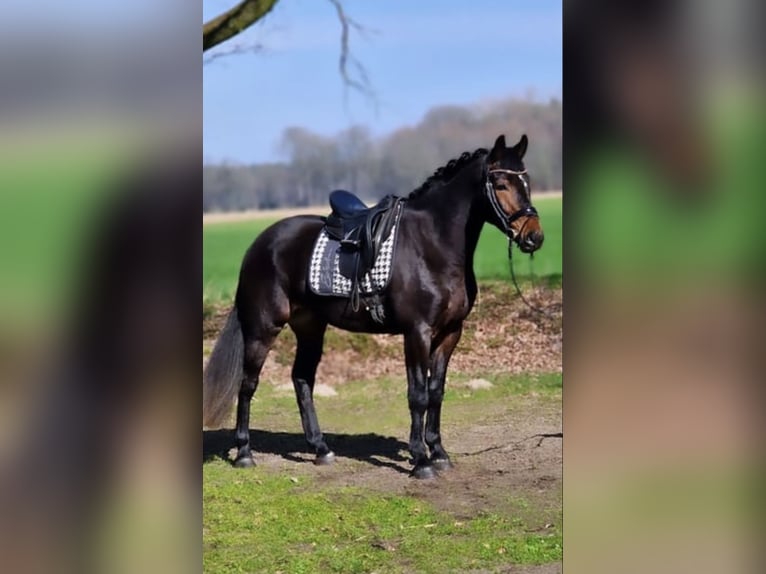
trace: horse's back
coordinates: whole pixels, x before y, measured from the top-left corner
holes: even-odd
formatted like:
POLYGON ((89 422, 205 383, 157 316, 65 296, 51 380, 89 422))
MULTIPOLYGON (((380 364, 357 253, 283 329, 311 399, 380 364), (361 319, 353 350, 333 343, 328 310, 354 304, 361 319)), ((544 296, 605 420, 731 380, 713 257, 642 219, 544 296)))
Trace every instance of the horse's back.
POLYGON ((254 241, 244 256, 240 272, 238 292, 242 297, 250 298, 260 294, 265 290, 280 290, 287 294, 297 288, 305 285, 309 259, 316 238, 323 225, 323 220, 320 216, 300 215, 283 219, 266 228, 254 241))
POLYGON ((299 254, 304 252, 309 254, 315 238, 323 225, 323 220, 320 216, 306 215, 298 215, 279 220, 267 228, 257 236, 246 253, 243 262, 243 269, 254 262, 261 264, 279 265, 285 263, 280 259, 284 256, 295 258, 299 254))

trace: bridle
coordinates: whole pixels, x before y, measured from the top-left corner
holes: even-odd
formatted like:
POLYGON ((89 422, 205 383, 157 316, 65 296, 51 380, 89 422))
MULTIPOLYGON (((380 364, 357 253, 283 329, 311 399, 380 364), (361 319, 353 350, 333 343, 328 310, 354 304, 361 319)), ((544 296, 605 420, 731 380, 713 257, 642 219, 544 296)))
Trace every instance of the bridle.
MULTIPOLYGON (((497 193, 490 180, 490 174, 495 173, 502 173, 520 176, 527 173, 526 169, 519 171, 499 168, 497 169, 488 170, 486 185, 486 191, 487 197, 494 211, 504 228, 505 233, 509 237, 508 248, 508 256, 511 278, 517 294, 526 306, 532 310, 551 319, 551 314, 529 302, 524 296, 519 286, 513 267, 512 253, 513 241, 522 231, 516 232, 511 226, 512 222, 521 217, 526 216, 539 218, 537 210, 530 204, 518 210, 511 215, 507 215, 500 205, 497 197, 497 193)), ((520 177, 526 188, 528 184, 520 177)))
MULTIPOLYGON (((502 225, 506 234, 510 234, 511 239, 515 239, 519 233, 511 227, 511 224, 518 219, 525 216, 532 217, 539 217, 537 210, 530 204, 521 208, 510 215, 506 214, 499 202, 496 191, 490 179, 490 175, 494 173, 502 173, 514 175, 522 175, 527 173, 526 169, 519 171, 499 168, 488 170, 486 184, 486 195, 494 211, 502 225)), ((520 178, 525 185, 526 188, 526 182, 520 178)))

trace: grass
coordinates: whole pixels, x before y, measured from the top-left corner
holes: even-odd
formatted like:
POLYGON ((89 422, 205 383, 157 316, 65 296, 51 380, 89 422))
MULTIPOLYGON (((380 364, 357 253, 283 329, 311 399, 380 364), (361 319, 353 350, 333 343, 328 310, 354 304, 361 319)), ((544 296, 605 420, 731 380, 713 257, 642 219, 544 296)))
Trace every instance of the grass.
MULTIPOLYGON (((538 501, 510 491, 490 511, 457 517, 414 495, 393 495, 373 488, 326 486, 317 475, 298 468, 295 476, 263 466, 242 473, 218 458, 203 465, 203 571, 213 573, 272 572, 294 573, 323 572, 460 572, 513 564, 540 564, 562 560, 561 506, 541 507, 538 501)), ((509 410, 557 404, 561 398, 561 374, 529 376, 487 375, 494 384, 493 388, 473 391, 459 384, 469 377, 456 374, 450 381, 444 407, 449 414, 449 425, 445 427, 445 441, 453 428, 473 423, 480 412, 483 421, 502 420, 509 410)), ((339 388, 339 397, 316 399, 324 431, 355 434, 369 432, 398 434, 407 427, 406 391, 401 380, 351 381, 339 388)), ((292 392, 282 394, 269 385, 261 385, 254 404, 262 428, 300 432, 300 424, 292 392)))
MULTIPOLYGON (((203 231, 203 278, 204 292, 203 299, 207 302, 227 301, 232 299, 236 286, 240 266, 244 253, 260 232, 276 220, 260 219, 256 220, 206 224, 203 231)), ((522 255, 519 250, 514 250, 514 266, 518 277, 537 277, 555 281, 560 279, 562 272, 562 201, 560 197, 544 197, 535 200, 546 236, 544 247, 532 258, 522 255)), ((486 224, 475 255, 475 270, 479 281, 498 279, 506 280, 510 278, 507 255, 507 240, 500 231, 486 224)))
POLYGON ((314 572, 455 572, 501 564, 540 564, 562 559, 562 542, 560 526, 546 533, 529 533, 523 521, 493 514, 486 514, 462 521, 412 497, 386 495, 349 487, 318 491, 314 479, 271 475, 260 467, 253 472, 238 473, 223 461, 217 461, 204 467, 203 571, 219 573, 264 572, 305 573, 314 572))
MULTIPOLYGON (((444 432, 447 437, 454 427, 475 422, 477 409, 481 411, 482 420, 488 423, 506 418, 516 410, 527 408, 527 402, 519 399, 534 394, 536 401, 551 405, 561 403, 562 374, 520 375, 473 373, 469 376, 461 373, 450 373, 444 400, 444 410, 449 413, 445 420, 444 432), (494 386, 488 389, 472 390, 461 384, 468 379, 479 377, 489 380, 494 386)), ((371 432, 396 435, 409 426, 410 422, 406 396, 406 385, 403 376, 369 381, 349 381, 336 389, 341 397, 315 397, 315 403, 324 433, 367 433, 371 432)), ((253 400, 253 408, 258 412, 258 426, 276 431, 302 432, 293 392, 279 392, 271 385, 261 385, 253 400)), ((233 416, 229 426, 233 426, 233 416)))

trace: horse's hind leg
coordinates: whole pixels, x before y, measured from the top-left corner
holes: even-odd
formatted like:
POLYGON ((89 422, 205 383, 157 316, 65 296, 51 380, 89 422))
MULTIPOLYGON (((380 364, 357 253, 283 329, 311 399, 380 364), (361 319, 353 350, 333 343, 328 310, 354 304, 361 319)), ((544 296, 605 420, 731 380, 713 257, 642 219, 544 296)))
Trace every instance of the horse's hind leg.
POLYGON ((290 324, 297 337, 297 349, 292 372, 292 377, 303 428, 307 442, 313 448, 316 455, 315 464, 328 464, 334 461, 335 455, 328 447, 319 426, 313 399, 316 371, 322 355, 324 334, 326 329, 326 324, 313 318, 304 316, 291 319, 290 324))
POLYGON ((451 468, 452 464, 441 442, 440 425, 440 419, 447 369, 450 358, 461 336, 462 326, 448 332, 436 340, 431 355, 427 416, 425 440, 430 450, 432 463, 439 470, 445 470, 451 468))
POLYGON ((239 305, 240 317, 244 339, 244 358, 243 367, 244 375, 238 397, 235 439, 238 450, 233 466, 244 468, 254 466, 254 461, 251 450, 249 425, 250 419, 250 404, 259 382, 259 376, 269 350, 286 322, 287 310, 287 303, 280 305, 275 302, 269 302, 268 306, 263 307, 273 310, 273 313, 268 313, 253 307, 248 310, 239 305))
POLYGON ((235 433, 235 439, 238 450, 233 466, 244 468, 255 465, 251 450, 249 425, 251 401, 259 383, 260 372, 274 338, 265 338, 245 341, 244 375, 238 395, 236 428, 235 433))

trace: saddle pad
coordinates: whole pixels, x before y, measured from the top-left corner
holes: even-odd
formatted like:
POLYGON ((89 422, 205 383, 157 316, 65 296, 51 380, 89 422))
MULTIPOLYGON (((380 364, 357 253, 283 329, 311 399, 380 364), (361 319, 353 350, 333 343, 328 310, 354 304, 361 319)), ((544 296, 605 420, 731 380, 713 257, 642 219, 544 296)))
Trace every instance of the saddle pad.
MULTIPOLYGON (((341 274, 339 268, 339 256, 340 242, 329 237, 324 228, 320 232, 313 249, 309 267, 309 286, 312 292, 318 295, 349 297, 351 292, 352 281, 341 274)), ((398 217, 388 237, 381 245, 381 249, 370 271, 364 275, 359 284, 360 296, 366 296, 381 292, 387 286, 390 279, 398 229, 398 217)))

